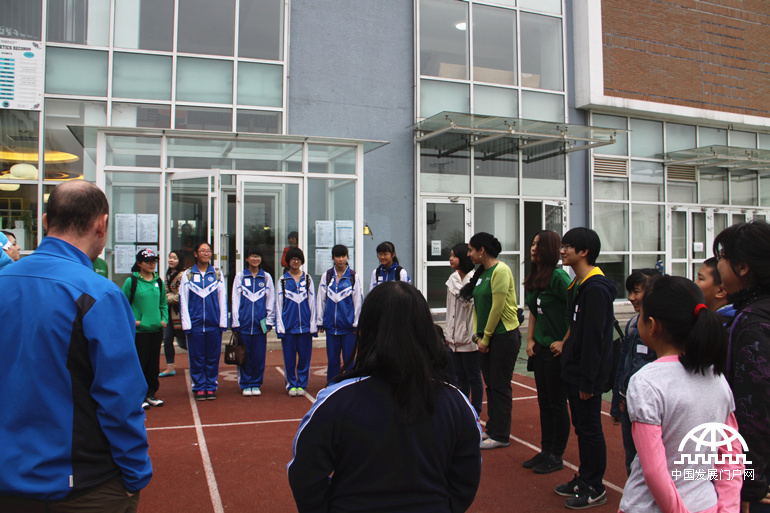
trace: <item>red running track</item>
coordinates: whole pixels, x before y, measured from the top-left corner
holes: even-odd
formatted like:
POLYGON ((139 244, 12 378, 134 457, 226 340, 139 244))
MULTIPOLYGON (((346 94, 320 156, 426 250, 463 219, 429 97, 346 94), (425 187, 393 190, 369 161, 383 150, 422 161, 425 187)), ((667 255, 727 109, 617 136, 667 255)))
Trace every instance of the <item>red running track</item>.
MULTIPOLYGON (((314 349, 311 364, 311 374, 307 397, 289 397, 284 389, 281 351, 268 351, 264 384, 261 397, 242 397, 237 382, 237 372, 234 366, 221 365, 217 401, 196 402, 191 397, 186 355, 177 353, 177 375, 161 379, 158 396, 165 401, 164 407, 148 409, 146 423, 154 472, 153 480, 141 493, 139 513, 177 512, 194 513, 252 512, 277 512, 296 511, 284 469, 292 454, 292 442, 300 421, 309 408, 314 397, 325 384, 325 349, 314 349)), ((513 391, 514 399, 511 443, 510 447, 482 452, 483 466, 480 488, 470 512, 565 512, 564 499, 553 492, 553 486, 571 480, 579 461, 577 443, 573 431, 565 455, 565 469, 548 475, 537 475, 521 467, 521 462, 533 456, 539 448, 539 416, 533 378, 515 373, 513 391)), ((620 426, 613 426, 609 415, 603 415, 603 425, 608 447, 608 467, 605 477, 609 502, 594 511, 616 512, 626 478, 620 426)), ((605 401, 604 410, 608 412, 609 404, 605 401)))

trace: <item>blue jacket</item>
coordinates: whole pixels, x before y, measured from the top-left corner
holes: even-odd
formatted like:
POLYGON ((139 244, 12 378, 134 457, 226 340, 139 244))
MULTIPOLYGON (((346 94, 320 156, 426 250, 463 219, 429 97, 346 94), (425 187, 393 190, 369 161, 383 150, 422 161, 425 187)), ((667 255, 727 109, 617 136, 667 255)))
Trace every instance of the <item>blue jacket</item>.
POLYGON ((232 327, 241 333, 251 335, 263 333, 260 321, 264 319, 268 329, 273 327, 275 323, 274 305, 275 301, 275 292, 272 277, 261 269, 255 277, 247 268, 236 275, 233 285, 232 298, 232 327))
POLYGON ((305 272, 297 283, 288 271, 276 282, 276 334, 281 338, 285 334, 317 333, 316 318, 316 304, 312 281, 305 272))
POLYGON ((619 406, 621 401, 626 395, 630 378, 644 366, 648 363, 655 361, 658 358, 656 352, 647 346, 642 340, 639 334, 638 327, 639 314, 629 319, 626 328, 626 335, 623 341, 614 383, 612 400, 610 414, 616 417, 620 416, 620 411, 619 406))
MULTIPOLYGON (((399 264, 394 262, 391 266, 386 269, 381 265, 373 270, 370 282, 370 291, 379 284, 388 281, 396 281, 395 271, 399 266, 399 264)), ((411 284, 411 280, 406 270, 402 268, 399 276, 400 280, 411 284)))
POLYGON ((328 271, 322 275, 317 296, 317 325, 324 328, 327 332, 333 335, 340 335, 352 333, 357 326, 363 299, 362 287, 360 281, 360 276, 356 276, 355 284, 351 285, 351 270, 348 266, 339 282, 336 271, 332 267, 332 283, 327 283, 328 271))
POLYGON ((203 275, 196 265, 185 271, 181 280, 179 294, 180 317, 183 331, 205 332, 215 330, 225 331, 228 327, 226 293, 223 274, 210 265, 203 275))
POLYGON ((4 329, 0 342, 0 388, 11 391, 11 398, 4 403, 0 423, 0 493, 42 500, 60 500, 101 485, 119 475, 128 491, 137 492, 148 484, 152 476, 142 404, 147 388, 134 344, 135 320, 127 299, 119 287, 93 271, 92 262, 82 251, 63 240, 46 236, 34 253, 0 272, 0 288, 9 300, 0 302, 0 322, 4 329))

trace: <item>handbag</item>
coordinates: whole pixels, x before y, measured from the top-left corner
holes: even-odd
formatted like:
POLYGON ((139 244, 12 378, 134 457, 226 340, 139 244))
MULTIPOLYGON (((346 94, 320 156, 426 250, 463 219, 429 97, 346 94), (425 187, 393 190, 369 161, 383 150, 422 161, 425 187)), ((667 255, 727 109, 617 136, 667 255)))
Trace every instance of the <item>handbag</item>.
POLYGON ((247 349, 242 343, 238 332, 233 331, 229 343, 225 346, 224 360, 225 364, 243 366, 246 362, 248 358, 247 349))

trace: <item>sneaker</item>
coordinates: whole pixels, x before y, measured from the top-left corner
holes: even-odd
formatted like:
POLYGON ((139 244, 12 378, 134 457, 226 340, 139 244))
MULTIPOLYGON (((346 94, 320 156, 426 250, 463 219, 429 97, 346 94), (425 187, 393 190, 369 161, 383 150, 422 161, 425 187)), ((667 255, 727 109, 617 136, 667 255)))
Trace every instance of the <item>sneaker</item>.
POLYGON ((574 474, 573 478, 570 482, 556 486, 554 490, 556 494, 567 497, 573 497, 579 494, 582 488, 583 489, 588 487, 578 474, 574 474))
POLYGON ((557 458, 553 455, 549 455, 532 469, 535 474, 548 474, 553 472, 558 471, 563 469, 563 462, 561 458, 557 458))
POLYGON ((253 395, 252 390, 251 388, 244 388, 242 391, 242 395, 245 397, 250 397, 253 395))
POLYGON ((482 440, 486 440, 489 439, 489 436, 487 432, 483 432, 482 435, 482 440))
POLYGON ((299 396, 304 396, 306 392, 305 391, 303 388, 297 388, 296 391, 296 395, 299 396))
POLYGON ((207 391, 206 392, 206 400, 216 400, 216 395, 215 391, 211 390, 207 391))
POLYGON ((205 401, 206 399, 206 392, 203 390, 199 390, 195 392, 194 393, 195 397, 197 401, 205 401))
POLYGON ((142 404, 143 411, 149 409, 150 405, 148 401, 145 399, 142 404))
POLYGON ((487 449, 493 449, 505 447, 509 446, 509 442, 500 442, 490 438, 480 443, 480 449, 484 450, 487 449))
POLYGON ((298 389, 295 387, 293 387, 288 390, 288 395, 291 397, 295 397, 298 395, 297 392, 298 389))
POLYGON ((164 405, 164 401, 160 399, 159 399, 152 395, 148 395, 145 400, 147 402, 152 406, 155 407, 160 407, 164 405))
POLYGON ((259 396, 261 395, 261 391, 259 387, 252 387, 251 390, 252 396, 259 396))
POLYGON ((607 503, 606 491, 599 493, 591 486, 586 486, 586 488, 582 489, 579 495, 568 498, 565 502, 565 506, 570 509, 584 509, 605 504, 607 503))
POLYGON ((532 469, 547 458, 548 456, 545 452, 540 452, 530 459, 522 463, 522 467, 526 469, 532 469))

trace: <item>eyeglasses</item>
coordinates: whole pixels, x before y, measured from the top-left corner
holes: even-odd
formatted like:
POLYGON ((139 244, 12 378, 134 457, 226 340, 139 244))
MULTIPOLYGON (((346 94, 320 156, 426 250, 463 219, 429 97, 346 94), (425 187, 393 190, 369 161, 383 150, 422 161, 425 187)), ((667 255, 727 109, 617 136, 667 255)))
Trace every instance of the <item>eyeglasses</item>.
POLYGON ((301 259, 297 257, 294 257, 290 259, 290 262, 292 262, 296 261, 301 263, 302 261, 301 259))
POLYGON ((570 244, 564 244, 560 245, 560 251, 565 251, 569 248, 571 248, 574 247, 570 244))
POLYGON ((213 252, 210 250, 204 249, 200 249, 196 252, 202 254, 209 254, 213 252))

